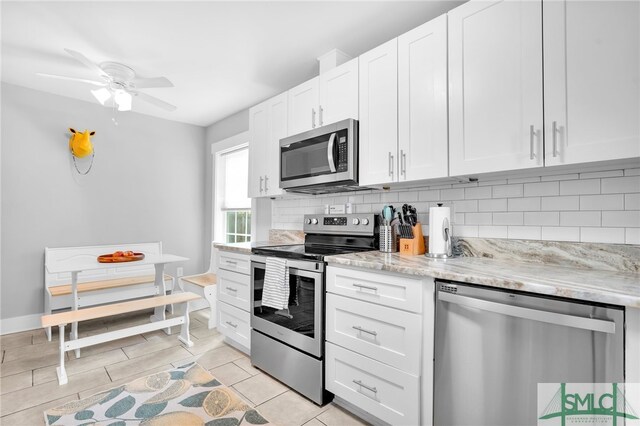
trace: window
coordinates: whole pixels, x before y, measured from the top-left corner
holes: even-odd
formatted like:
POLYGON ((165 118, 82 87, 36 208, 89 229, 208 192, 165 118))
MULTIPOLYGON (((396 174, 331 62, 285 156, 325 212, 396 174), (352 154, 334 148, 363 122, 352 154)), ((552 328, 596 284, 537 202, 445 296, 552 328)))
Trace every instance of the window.
POLYGON ((215 197, 216 239, 227 243, 244 242, 251 242, 251 199, 247 197, 248 179, 248 147, 244 144, 216 153, 215 160, 216 174, 215 197))

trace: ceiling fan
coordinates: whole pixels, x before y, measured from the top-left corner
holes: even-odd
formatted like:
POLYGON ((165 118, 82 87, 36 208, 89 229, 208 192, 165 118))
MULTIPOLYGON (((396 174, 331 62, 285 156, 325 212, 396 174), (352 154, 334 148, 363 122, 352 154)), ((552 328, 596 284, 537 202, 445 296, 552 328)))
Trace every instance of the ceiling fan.
POLYGON ((133 69, 123 64, 115 62, 104 62, 97 64, 89 60, 86 56, 79 52, 65 48, 65 51, 81 63, 98 74, 101 81, 42 73, 36 73, 40 76, 85 83, 102 87, 91 91, 94 97, 103 105, 112 99, 119 111, 131 111, 133 97, 149 103, 168 111, 174 111, 177 107, 164 101, 140 91, 137 89, 152 88, 175 87, 166 77, 141 78, 137 76, 133 69))

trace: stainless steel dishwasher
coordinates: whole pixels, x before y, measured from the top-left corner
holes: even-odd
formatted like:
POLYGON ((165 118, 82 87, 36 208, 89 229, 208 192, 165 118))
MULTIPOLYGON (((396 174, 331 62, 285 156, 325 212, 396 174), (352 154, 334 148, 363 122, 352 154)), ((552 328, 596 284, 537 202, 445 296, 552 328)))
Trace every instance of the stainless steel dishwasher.
POLYGON ((461 283, 437 280, 434 390, 434 425, 537 425, 537 383, 604 383, 624 381, 624 307, 585 303, 461 283))

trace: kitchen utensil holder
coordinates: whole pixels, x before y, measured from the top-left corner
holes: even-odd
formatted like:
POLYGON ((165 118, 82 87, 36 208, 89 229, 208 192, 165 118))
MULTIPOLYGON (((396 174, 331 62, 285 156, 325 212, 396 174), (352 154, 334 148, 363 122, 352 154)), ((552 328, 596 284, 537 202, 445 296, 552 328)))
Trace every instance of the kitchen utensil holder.
POLYGON ((398 251, 398 240, 396 231, 394 226, 387 225, 383 225, 379 227, 379 251, 384 252, 392 253, 398 251))
POLYGON ((400 254, 415 255, 421 255, 425 253, 425 244, 424 237, 422 233, 422 227, 420 223, 418 223, 412 227, 413 231, 414 238, 410 239, 400 238, 400 254))

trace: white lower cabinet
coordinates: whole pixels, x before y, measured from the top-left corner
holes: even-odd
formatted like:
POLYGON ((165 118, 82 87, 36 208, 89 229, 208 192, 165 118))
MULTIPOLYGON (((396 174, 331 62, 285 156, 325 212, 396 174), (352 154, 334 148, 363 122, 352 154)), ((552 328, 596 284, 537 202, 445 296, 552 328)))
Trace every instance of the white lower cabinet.
POLYGON ((250 316, 249 312, 240 309, 222 302, 218 304, 218 315, 217 328, 219 332, 240 345, 245 348, 250 349, 250 316))
POLYGON ((328 342, 326 346, 326 356, 325 379, 327 390, 380 419, 393 425, 420 425, 420 383, 419 378, 328 342))
POLYGON ((412 277, 406 275, 341 267, 329 266, 327 270, 326 323, 326 350, 325 381, 327 390, 355 408, 393 425, 427 425, 432 423, 434 295, 434 282, 432 278, 412 277))
POLYGON ((251 349, 250 340, 250 279, 250 255, 218 250, 216 266, 217 283, 216 287, 217 295, 217 330, 226 337, 228 341, 239 349, 249 354, 251 349))

